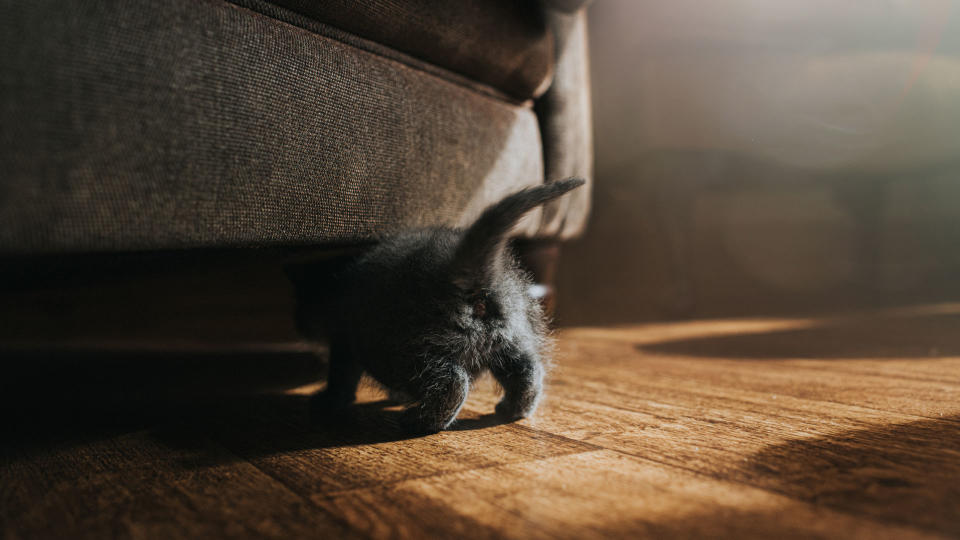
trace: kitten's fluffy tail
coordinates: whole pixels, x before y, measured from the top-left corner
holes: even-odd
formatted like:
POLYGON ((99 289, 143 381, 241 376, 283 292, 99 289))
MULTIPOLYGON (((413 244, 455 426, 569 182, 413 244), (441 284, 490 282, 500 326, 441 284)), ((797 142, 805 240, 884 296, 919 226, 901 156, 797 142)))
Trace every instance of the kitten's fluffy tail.
POLYGON ((455 271, 458 275, 458 281, 473 281, 470 277, 489 278, 488 274, 495 269, 506 244, 508 233, 525 214, 535 208, 585 184, 585 180, 578 178, 570 178, 522 190, 509 196, 487 208, 466 232, 457 249, 455 257, 455 271))

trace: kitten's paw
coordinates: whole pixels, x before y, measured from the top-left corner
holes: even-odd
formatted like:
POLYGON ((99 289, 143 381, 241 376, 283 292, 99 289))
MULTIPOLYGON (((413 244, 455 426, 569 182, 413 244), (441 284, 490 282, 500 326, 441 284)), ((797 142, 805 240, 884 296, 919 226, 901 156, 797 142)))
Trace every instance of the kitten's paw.
POLYGON ((528 404, 524 404, 511 400, 503 399, 496 405, 495 410, 496 415, 503 420, 508 421, 518 420, 530 416, 536 408, 536 403, 528 404))

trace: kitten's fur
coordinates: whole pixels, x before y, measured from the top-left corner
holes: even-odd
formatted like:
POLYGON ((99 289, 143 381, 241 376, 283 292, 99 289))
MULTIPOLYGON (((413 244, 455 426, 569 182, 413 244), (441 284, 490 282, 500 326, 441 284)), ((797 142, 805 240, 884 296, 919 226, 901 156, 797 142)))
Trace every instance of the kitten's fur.
POLYGON ((466 229, 434 228, 403 233, 387 239, 363 255, 323 275, 316 267, 303 266, 287 270, 297 289, 297 323, 301 333, 310 338, 328 337, 330 344, 330 369, 327 389, 313 398, 314 410, 321 416, 353 403, 358 383, 364 371, 409 405, 403 416, 405 427, 417 432, 435 432, 451 426, 465 401, 472 381, 488 368, 506 392, 495 411, 503 420, 514 420, 532 414, 542 394, 546 333, 544 317, 538 302, 528 296, 529 282, 506 247, 508 233, 525 213, 585 183, 580 179, 568 179, 520 191, 487 208, 475 223, 466 229))

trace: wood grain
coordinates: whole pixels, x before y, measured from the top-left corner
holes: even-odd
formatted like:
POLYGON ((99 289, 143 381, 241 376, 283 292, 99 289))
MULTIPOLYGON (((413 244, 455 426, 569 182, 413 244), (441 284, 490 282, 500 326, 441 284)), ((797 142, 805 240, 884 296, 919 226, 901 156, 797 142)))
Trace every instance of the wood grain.
POLYGON ((706 321, 624 327, 570 329, 560 333, 547 398, 535 418, 501 426, 489 414, 499 395, 489 379, 478 382, 454 431, 407 439, 397 425, 398 410, 367 386, 356 408, 317 424, 308 417, 308 395, 322 386, 313 385, 282 392, 234 393, 183 405, 174 388, 162 393, 163 399, 134 421, 110 422, 118 407, 115 401, 83 418, 71 417, 68 429, 46 416, 29 430, 20 429, 0 447, 0 529, 7 538, 64 537, 373 537, 565 538, 668 537, 899 538, 960 537, 960 306, 943 305, 815 318, 706 321))
POLYGON ((346 517, 355 529, 381 536, 401 536, 428 531, 407 529, 410 520, 398 518, 409 511, 408 501, 419 501, 425 509, 452 507, 471 522, 481 523, 480 536, 532 538, 555 538, 706 537, 785 536, 789 537, 832 536, 872 538, 907 538, 924 536, 909 528, 885 525, 800 502, 767 492, 689 473, 608 450, 596 451, 407 481, 394 486, 343 495, 330 503, 329 508, 346 517), (377 516, 356 510, 378 505, 377 516), (393 517, 384 524, 379 516, 393 517))
POLYGON ((137 431, 102 440, 88 441, 50 451, 36 451, 6 456, 0 493, 0 511, 5 538, 104 538, 243 537, 289 538, 293 536, 355 536, 340 520, 299 497, 280 482, 242 461, 219 463, 228 451, 201 437, 191 438, 187 447, 170 447, 148 431, 137 431))

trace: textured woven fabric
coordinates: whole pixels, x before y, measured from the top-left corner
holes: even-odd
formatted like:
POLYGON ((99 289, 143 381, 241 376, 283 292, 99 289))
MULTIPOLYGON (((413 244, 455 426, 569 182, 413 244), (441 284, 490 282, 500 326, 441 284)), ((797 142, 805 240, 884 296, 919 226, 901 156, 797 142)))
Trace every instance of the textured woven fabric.
MULTIPOLYGON (((347 31, 491 86, 517 99, 524 100, 540 95, 549 82, 554 60, 554 44, 543 14, 535 0, 321 0, 269 0, 274 4, 283 6, 315 20, 347 31)), ((241 4, 251 4, 242 0, 236 0, 241 4)))
MULTIPOLYGON (((0 253, 39 253, 349 243, 410 226, 466 223, 490 202, 518 188, 544 181, 542 153, 537 120, 531 109, 487 96, 410 66, 234 5, 216 0, 19 1, 0 1, 0 148, 0 253)), ((521 233, 536 234, 540 231, 538 216, 532 216, 521 233)))
MULTIPOLYGON (((556 12, 549 13, 549 23, 556 37, 557 49, 557 62, 553 84, 549 90, 538 102, 536 107, 543 139, 546 181, 576 176, 591 180, 593 175, 592 123, 588 60, 586 14, 581 11, 572 15, 556 12)), ((591 190, 588 186, 546 205, 543 210, 538 234, 568 238, 580 234, 586 225, 589 214, 591 190)))

